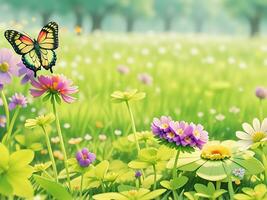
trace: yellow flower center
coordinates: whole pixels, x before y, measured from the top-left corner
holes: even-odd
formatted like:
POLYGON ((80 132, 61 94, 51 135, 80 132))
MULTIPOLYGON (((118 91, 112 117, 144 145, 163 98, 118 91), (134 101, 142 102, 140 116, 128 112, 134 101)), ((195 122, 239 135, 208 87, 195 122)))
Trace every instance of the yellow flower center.
POLYGON ((200 132, 197 130, 196 130, 192 133, 197 137, 201 136, 200 135, 200 132))
POLYGON ((9 68, 9 64, 6 62, 4 62, 0 64, 0 71, 5 73, 6 72, 7 72, 9 68))
POLYGON ((163 123, 161 126, 161 128, 165 129, 168 128, 169 125, 167 123, 163 123))
POLYGON ((138 193, 138 191, 136 190, 131 190, 129 191, 128 192, 129 196, 132 196, 133 197, 137 195, 138 193))
POLYGON ((173 137, 174 139, 175 135, 173 132, 168 132, 167 135, 167 137, 172 139, 173 137))
POLYGON ((262 140, 262 139, 266 137, 266 134, 263 132, 257 132, 255 133, 254 133, 252 137, 253 141, 254 142, 258 142, 262 140))
POLYGON ((209 160, 220 160, 227 159, 231 157, 231 150, 228 148, 222 145, 218 144, 219 145, 205 145, 202 151, 201 156, 203 158, 209 160))
POLYGON ((180 129, 177 130, 177 132, 180 136, 181 135, 184 133, 184 130, 180 128, 180 129))

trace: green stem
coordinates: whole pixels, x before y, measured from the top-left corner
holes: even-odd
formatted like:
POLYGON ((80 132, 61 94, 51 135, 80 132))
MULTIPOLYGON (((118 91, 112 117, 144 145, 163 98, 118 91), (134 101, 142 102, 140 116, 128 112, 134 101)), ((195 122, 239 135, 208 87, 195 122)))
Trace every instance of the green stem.
POLYGON ((173 179, 175 179, 177 175, 176 169, 177 165, 180 152, 180 150, 177 150, 175 159, 173 167, 172 172, 173 179))
POLYGON ((156 190, 157 174, 156 171, 156 167, 157 166, 153 165, 154 177, 154 183, 153 190, 156 190))
POLYGON ((126 101, 127 108, 130 115, 132 125, 132 129, 134 134, 135 141, 137 150, 138 150, 138 152, 140 151, 140 147, 138 141, 136 133, 136 128, 134 119, 132 111, 130 106, 129 105, 128 101, 126 101))
POLYGON ((55 161, 53 154, 53 153, 49 137, 44 127, 45 126, 41 126, 42 129, 45 135, 46 141, 47 146, 51 162, 52 162, 52 167, 54 172, 54 176, 57 183, 58 181, 58 174, 55 161))
POLYGON ((266 186, 267 184, 267 160, 266 156, 264 152, 262 152, 262 162, 264 166, 264 170, 265 168, 264 173, 264 179, 266 186))
MULTIPOLYGON (((216 190, 220 190, 221 186, 221 182, 220 181, 216 181, 216 190)), ((219 200, 223 200, 222 196, 221 196, 217 199, 219 200)))
POLYGON ((60 125, 58 113, 57 112, 56 103, 55 99, 52 99, 52 103, 54 115, 55 115, 57 131, 60 139, 60 143, 61 149, 63 153, 64 157, 64 164, 66 171, 68 184, 69 186, 70 191, 71 189, 70 178, 68 166, 67 160, 67 156, 64 143, 62 134, 60 125))
POLYGON ((10 124, 9 128, 6 135, 5 141, 3 141, 9 148, 10 144, 10 140, 14 125, 19 113, 20 109, 19 105, 16 109, 11 121, 10 124))
POLYGON ((42 170, 42 171, 48 178, 53 179, 53 178, 46 170, 42 170))
POLYGON ((260 103, 259 108, 259 114, 260 120, 263 120, 263 111, 262 100, 260 98, 259 102, 260 101, 259 105, 260 103))
POLYGON ((84 174, 81 175, 80 189, 80 199, 82 199, 83 189, 83 184, 84 174))
POLYGON ((3 106, 5 111, 6 119, 6 129, 8 130, 9 129, 10 117, 8 104, 6 98, 6 97, 3 90, 1 92, 1 97, 3 102, 3 106))
POLYGON ((173 194, 174 200, 179 200, 179 197, 176 191, 177 190, 173 190, 172 192, 173 194))
POLYGON ((234 200, 234 191, 231 178, 231 174, 228 178, 228 188, 230 199, 230 200, 234 200))
POLYGON ((105 189, 103 181, 101 181, 101 185, 102 193, 105 193, 105 189))

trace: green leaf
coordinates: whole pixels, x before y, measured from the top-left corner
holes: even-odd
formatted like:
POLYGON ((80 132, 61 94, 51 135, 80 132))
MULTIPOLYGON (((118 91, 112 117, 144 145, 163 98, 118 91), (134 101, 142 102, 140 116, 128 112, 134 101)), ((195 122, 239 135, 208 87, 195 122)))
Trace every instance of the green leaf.
POLYGON ((223 194, 227 192, 227 191, 223 189, 218 189, 220 190, 216 190, 213 194, 214 195, 212 195, 214 199, 216 199, 223 194))
POLYGON ((0 144, 0 156, 1 154, 0 159, 0 168, 4 169, 8 168, 9 156, 9 152, 7 148, 1 143, 0 144))
POLYGON ((209 190, 208 189, 205 185, 201 184, 195 184, 194 187, 197 193, 209 194, 209 190))
POLYGON ((104 179, 105 176, 108 170, 109 166, 109 162, 105 160, 104 160, 95 167, 95 174, 98 179, 104 179))
POLYGON ((234 158, 233 160, 243 168, 246 170, 246 174, 251 175, 253 175, 261 173, 264 169, 264 167, 260 161, 253 157, 252 157, 248 159, 246 159, 234 158))
POLYGON ((235 196, 234 194, 234 199, 237 200, 251 200, 251 197, 247 195, 243 194, 236 194, 235 196))
POLYGON ((34 174, 34 178, 36 182, 50 194, 55 198, 60 200, 62 199, 67 200, 71 200, 73 199, 70 193, 60 184, 43 177, 35 175, 34 174))
POLYGON ((200 167, 197 171, 196 174, 200 177, 206 180, 213 181, 218 181, 223 179, 227 177, 227 173, 226 173, 222 162, 220 161, 208 161, 200 167))
POLYGON ((42 99, 44 103, 45 102, 49 100, 51 96, 51 93, 47 93, 42 99))
POLYGON ((57 93, 55 96, 54 94, 56 102, 59 104, 61 104, 61 99, 59 95, 57 93))
POLYGON ((172 190, 176 190, 182 187, 188 182, 188 178, 184 176, 180 176, 182 177, 178 177, 176 178, 171 180, 170 182, 172 189, 172 190))
POLYGON ((119 193, 120 192, 132 190, 133 190, 137 188, 129 185, 119 185, 118 188, 119 193))
POLYGON ((9 162, 9 165, 13 167, 11 168, 20 168, 27 165, 32 162, 33 158, 34 158, 34 154, 32 150, 20 150, 18 151, 17 151, 12 154, 11 154, 9 162))
POLYGON ((188 199, 189 200, 197 200, 198 198, 199 197, 195 196, 196 193, 192 191, 190 192, 185 192, 184 194, 188 199))
POLYGON ((209 194, 213 194, 215 191, 216 190, 214 184, 211 182, 209 182, 207 186, 207 188, 209 192, 209 194))
POLYGON ((3 194, 4 196, 8 196, 13 194, 13 190, 12 186, 8 181, 6 177, 7 176, 2 175, 2 177, 0 174, 0 194, 3 194))
POLYGON ((157 198, 155 197, 158 197, 166 191, 166 189, 157 189, 159 190, 155 190, 151 192, 150 192, 147 194, 146 194, 139 199, 141 200, 152 200, 157 198))
POLYGON ((130 168, 135 169, 144 169, 150 166, 151 166, 151 164, 146 162, 135 160, 133 161, 131 161, 128 165, 130 168))
POLYGON ((172 185, 171 187, 170 181, 168 181, 164 180, 166 181, 162 181, 161 180, 160 185, 169 190, 172 190, 172 185))
POLYGON ((93 199, 98 200, 128 200, 128 198, 121 194, 112 192, 110 193, 106 193, 98 194, 93 196, 93 199))

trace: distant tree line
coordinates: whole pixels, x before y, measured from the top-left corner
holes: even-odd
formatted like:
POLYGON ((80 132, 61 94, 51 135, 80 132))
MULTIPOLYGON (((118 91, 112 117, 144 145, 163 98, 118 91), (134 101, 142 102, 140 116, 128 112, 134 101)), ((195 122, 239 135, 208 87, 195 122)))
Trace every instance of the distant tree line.
POLYGON ((214 5, 216 4, 220 6, 232 16, 244 20, 250 28, 250 34, 252 37, 257 35, 260 31, 260 24, 267 16, 267 0, 7 0, 0 0, 0 4, 4 1, 10 5, 14 11, 21 9, 25 10, 30 13, 37 13, 41 15, 42 23, 45 24, 49 21, 51 16, 55 14, 64 15, 70 12, 73 12, 75 19, 75 27, 83 28, 84 20, 88 15, 92 22, 91 31, 101 30, 103 21, 107 15, 114 14, 120 14, 125 20, 126 25, 125 30, 131 33, 134 29, 136 21, 151 17, 158 17, 164 28, 164 31, 168 31, 172 30, 172 25, 175 20, 182 16, 188 16, 193 25, 196 33, 202 32, 204 25, 208 18, 214 14, 214 5))

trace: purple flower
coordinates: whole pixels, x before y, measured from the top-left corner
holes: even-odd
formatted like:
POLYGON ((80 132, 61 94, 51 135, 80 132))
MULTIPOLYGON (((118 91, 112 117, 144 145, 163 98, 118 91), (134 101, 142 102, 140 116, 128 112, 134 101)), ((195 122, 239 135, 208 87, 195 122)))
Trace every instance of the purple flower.
POLYGON ((135 177, 138 178, 142 176, 142 175, 141 171, 137 170, 135 173, 135 177))
POLYGON ((21 94, 17 93, 16 93, 10 98, 9 109, 12 110, 16 108, 16 106, 26 107, 27 105, 27 100, 25 96, 21 94))
POLYGON ((255 91, 255 93, 256 97, 257 97, 261 100, 266 98, 267 96, 267 89, 263 87, 257 87, 255 91))
POLYGON ((6 122, 6 116, 2 115, 0 115, 0 127, 3 127, 4 129, 6 122))
POLYGON ((151 85, 153 83, 153 79, 149 74, 145 73, 142 73, 138 75, 138 80, 142 83, 146 85, 151 85))
POLYGON ((130 71, 128 67, 122 65, 117 67, 117 71, 121 74, 125 75, 129 73, 130 71))
POLYGON ((158 136, 160 140, 162 140, 166 141, 170 143, 174 143, 177 146, 182 146, 184 147, 189 146, 193 148, 197 147, 197 148, 201 149, 203 146, 208 140, 208 135, 207 131, 204 130, 203 126, 199 124, 197 126, 193 123, 189 123, 182 121, 180 122, 176 121, 172 121, 170 117, 163 116, 159 119, 155 117, 151 125, 151 127, 152 131, 157 138, 158 136))
POLYGON ((0 83, 0 91, 3 90, 4 86, 4 85, 0 83))
POLYGON ((22 81, 21 79, 21 84, 25 84, 29 81, 33 80, 34 78, 34 72, 26 67, 22 62, 20 62, 16 65, 19 67, 18 74, 21 78, 23 75, 22 81))
POLYGON ((233 175, 241 179, 243 179, 243 178, 245 174, 245 169, 243 168, 237 168, 233 170, 232 173, 233 175))
POLYGON ((16 55, 15 56, 11 50, 4 48, 2 49, 0 49, 0 83, 2 88, 4 84, 7 84, 11 82, 12 75, 18 76, 17 64, 19 63, 19 59, 16 55))
POLYGON ((83 148, 82 150, 77 152, 76 157, 76 159, 81 167, 88 167, 91 163, 95 161, 96 157, 94 153, 89 152, 87 148, 83 148))

